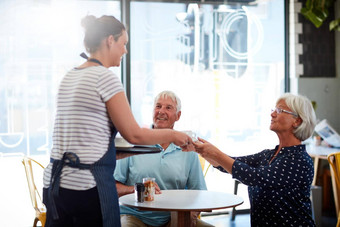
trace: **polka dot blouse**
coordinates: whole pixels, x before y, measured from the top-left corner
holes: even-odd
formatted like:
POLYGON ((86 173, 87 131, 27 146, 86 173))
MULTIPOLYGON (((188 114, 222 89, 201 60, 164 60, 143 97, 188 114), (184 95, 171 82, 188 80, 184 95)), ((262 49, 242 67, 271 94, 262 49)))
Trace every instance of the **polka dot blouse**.
MULTIPOLYGON (((248 186, 248 190, 251 209, 251 226, 315 226, 312 216, 310 196, 310 189, 314 174, 313 162, 311 158, 307 153, 304 144, 290 147, 283 147, 271 163, 269 163, 278 147, 272 150, 268 149, 256 154, 242 157, 237 157, 232 167, 232 177, 238 180, 248 186)), ((226 172, 222 167, 216 167, 221 171, 226 172)))

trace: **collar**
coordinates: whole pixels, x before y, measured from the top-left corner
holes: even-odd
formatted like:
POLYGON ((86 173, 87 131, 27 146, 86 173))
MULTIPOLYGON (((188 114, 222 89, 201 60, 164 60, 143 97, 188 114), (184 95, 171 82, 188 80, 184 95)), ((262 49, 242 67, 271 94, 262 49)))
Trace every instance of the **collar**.
MULTIPOLYGON (((286 147, 282 147, 280 151, 279 150, 278 154, 285 153, 291 153, 302 152, 306 151, 306 149, 305 144, 299 144, 301 145, 297 145, 286 147)), ((279 145, 278 145, 271 151, 274 152, 278 149, 279 145)))
POLYGON ((157 147, 162 148, 162 152, 167 153, 173 152, 175 151, 179 151, 177 150, 181 151, 181 148, 173 143, 170 143, 168 147, 164 150, 160 144, 156 144, 157 147))

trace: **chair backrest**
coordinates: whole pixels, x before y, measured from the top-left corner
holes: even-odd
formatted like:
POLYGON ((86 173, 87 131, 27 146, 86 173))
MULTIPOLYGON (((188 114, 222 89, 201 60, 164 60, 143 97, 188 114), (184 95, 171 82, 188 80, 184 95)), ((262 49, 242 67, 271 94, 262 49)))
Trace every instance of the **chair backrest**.
MULTIPOLYGON (((335 183, 336 185, 333 184, 333 188, 335 204, 337 213, 339 216, 340 208, 340 152, 336 152, 338 153, 333 153, 329 155, 328 156, 328 161, 332 168, 333 173, 331 177, 335 179, 335 183)), ((334 180, 333 181, 334 183, 334 180)))
POLYGON ((202 169, 202 170, 204 174, 204 178, 207 174, 208 170, 211 165, 210 162, 206 170, 204 169, 206 160, 200 155, 198 155, 199 159, 202 169))
POLYGON ((34 173, 33 169, 32 164, 43 170, 44 168, 41 164, 33 159, 28 157, 24 157, 22 161, 23 164, 25 169, 28 186, 32 204, 33 208, 38 212, 40 212, 46 210, 41 198, 39 191, 36 186, 36 184, 34 180, 34 173))
POLYGON ((201 166, 202 167, 202 171, 204 171, 205 163, 205 159, 200 155, 198 155, 201 166))

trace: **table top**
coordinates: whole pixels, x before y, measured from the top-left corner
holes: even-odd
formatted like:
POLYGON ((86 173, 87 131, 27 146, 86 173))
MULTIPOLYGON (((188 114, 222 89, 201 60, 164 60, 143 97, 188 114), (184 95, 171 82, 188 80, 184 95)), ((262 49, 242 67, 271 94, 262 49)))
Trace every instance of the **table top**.
POLYGON ((333 148, 324 146, 306 145, 306 149, 309 155, 313 157, 317 157, 326 159, 329 154, 337 152, 340 152, 340 149, 338 148, 333 148))
POLYGON ((211 211, 217 209, 221 209, 238 206, 243 203, 243 199, 236 195, 227 193, 210 191, 204 190, 162 190, 162 194, 156 194, 154 201, 146 201, 142 203, 135 202, 135 194, 130 194, 126 195, 119 198, 119 203, 126 206, 138 208, 142 210, 172 211, 211 211))

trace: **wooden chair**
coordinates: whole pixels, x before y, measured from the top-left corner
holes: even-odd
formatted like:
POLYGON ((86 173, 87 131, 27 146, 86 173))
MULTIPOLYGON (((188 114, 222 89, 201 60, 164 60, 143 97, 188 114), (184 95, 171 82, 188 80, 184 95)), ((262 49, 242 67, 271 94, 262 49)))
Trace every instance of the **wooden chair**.
POLYGON ((333 191, 334 196, 336 211, 338 220, 336 226, 339 227, 340 225, 340 181, 340 152, 336 152, 338 153, 333 153, 328 155, 328 161, 331 167, 331 172, 333 191))
POLYGON ((35 210, 36 213, 33 225, 33 227, 36 227, 39 220, 43 227, 45 226, 46 218, 46 210, 45 206, 42 202, 42 200, 38 190, 37 189, 34 179, 33 169, 40 168, 43 170, 44 168, 40 163, 28 157, 24 157, 22 161, 23 164, 25 169, 28 186, 31 199, 32 205, 35 210), (31 167, 33 163, 34 167, 31 167))

